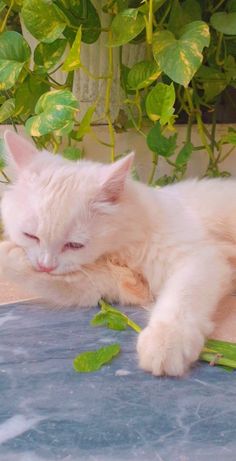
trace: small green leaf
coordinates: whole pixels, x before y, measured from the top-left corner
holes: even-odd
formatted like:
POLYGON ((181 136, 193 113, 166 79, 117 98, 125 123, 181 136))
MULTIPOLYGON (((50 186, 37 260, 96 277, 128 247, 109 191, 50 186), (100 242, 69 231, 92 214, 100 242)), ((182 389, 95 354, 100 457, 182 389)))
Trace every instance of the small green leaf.
POLYGON ((162 72, 158 68, 156 63, 152 61, 142 61, 137 63, 130 69, 130 70, 128 74, 127 81, 128 87, 131 89, 139 90, 147 87, 153 83, 159 76, 162 72))
POLYGON ((76 35, 74 42, 68 55, 62 67, 62 70, 67 71, 71 71, 77 69, 81 66, 80 55, 81 40, 82 32, 82 27, 80 26, 76 35))
POLYGON ((194 74, 200 66, 203 59, 202 51, 204 47, 209 45, 210 37, 208 25, 202 21, 195 21, 188 24, 182 29, 180 38, 176 39, 173 33, 168 30, 163 30, 155 33, 153 37, 153 54, 156 61, 162 71, 175 82, 187 87, 194 74))
POLYGON ((94 316, 90 323, 93 326, 106 326, 106 327, 114 330, 118 330, 122 331, 127 329, 127 321, 123 316, 113 312, 105 312, 101 311, 94 316))
MULTIPOLYGON (((99 15, 96 9, 90 0, 77 1, 79 0, 70 0, 66 8, 62 8, 61 4, 64 0, 60 0, 59 4, 63 10, 63 11, 74 30, 81 26, 82 26, 82 42, 89 44, 96 42, 100 35, 101 31, 101 24, 99 15)), ((65 32, 66 36, 69 37, 70 43, 74 40, 75 34, 71 35, 72 29, 67 29, 65 32)))
POLYGON ((39 98, 35 108, 35 112, 37 115, 27 120, 26 125, 26 129, 30 135, 35 137, 47 134, 55 131, 57 135, 61 135, 69 133, 72 130, 78 105, 78 101, 69 90, 58 90, 56 91, 51 91, 44 94, 39 98))
POLYGON ((75 358, 73 362, 74 367, 75 371, 80 372, 91 372, 99 370, 102 366, 108 363, 116 356, 120 353, 120 344, 112 344, 105 347, 99 349, 95 351, 90 351, 82 353, 75 358))
POLYGON ((218 95, 226 88, 227 84, 227 79, 226 74, 217 69, 208 66, 202 65, 196 74, 196 78, 198 82, 201 86, 204 91, 204 100, 207 102, 213 101, 216 97, 218 95))
POLYGON ((222 33, 226 35, 232 35, 236 34, 236 12, 229 13, 223 12, 217 12, 212 15, 210 19, 210 22, 213 28, 222 33))
POLYGON ((175 0, 171 9, 170 16, 168 24, 168 29, 172 32, 178 37, 182 27, 191 22, 201 20, 201 9, 199 4, 197 0, 186 0, 180 4, 179 0, 175 0))
POLYGON ((175 95, 175 91, 173 83, 169 85, 159 82, 148 94, 146 100, 146 111, 148 116, 152 121, 156 121, 160 120, 161 126, 172 122, 173 118, 174 111, 175 95))
POLYGON ((8 31, 0 34, 0 90, 6 90, 12 88, 15 84, 19 77, 22 70, 25 65, 29 63, 30 56, 31 52, 28 44, 22 36, 22 35, 16 32, 12 31, 8 31))
POLYGON ((152 127, 147 136, 147 142, 148 146, 152 151, 161 156, 165 157, 169 157, 173 155, 175 151, 176 148, 177 134, 172 135, 168 138, 164 136, 161 132, 161 126, 159 122, 158 122, 153 126, 155 127, 152 127))
POLYGON ((39 43, 35 49, 34 54, 34 61, 36 65, 42 67, 45 71, 45 72, 49 70, 54 67, 62 56, 65 50, 67 43, 68 42, 64 39, 58 39, 51 43, 39 43))
MULTIPOLYGON (((3 139, 1 137, 0 140, 0 170, 3 170, 5 168, 6 164, 5 158, 6 154, 5 149, 5 144, 3 139)), ((2 230, 0 227, 0 235, 2 230)))
POLYGON ((224 143, 228 143, 234 145, 236 145, 236 130, 234 128, 230 127, 228 129, 228 133, 221 138, 221 141, 224 143))
POLYGON ((67 158, 69 160, 75 161, 79 160, 83 158, 83 151, 80 149, 75 147, 70 146, 66 148, 65 148, 63 152, 63 157, 67 158))
POLYGON ((179 153, 176 159, 176 165, 180 166, 185 165, 188 161, 193 151, 193 146, 191 142, 187 142, 182 148, 179 153))
POLYGON ((15 107, 15 100, 14 98, 10 98, 4 102, 0 108, 0 123, 1 123, 5 121, 14 113, 15 107))
POLYGON ((131 8, 123 11, 117 14, 114 18, 111 25, 112 37, 111 46, 119 46, 129 42, 142 32, 145 27, 145 23, 144 16, 135 8, 131 8))
POLYGON ((31 33, 32 35, 40 41, 47 43, 50 43, 54 41, 59 38, 64 29, 68 23, 68 20, 61 10, 57 6, 57 5, 50 0, 24 0, 23 8, 22 8, 21 12, 24 23, 26 27, 31 33))
POLYGON ((81 141, 85 134, 87 134, 90 130, 90 126, 92 119, 94 113, 96 109, 96 104, 95 104, 90 107, 87 110, 85 114, 80 123, 79 127, 76 132, 75 130, 73 133, 73 139, 74 139, 81 141))

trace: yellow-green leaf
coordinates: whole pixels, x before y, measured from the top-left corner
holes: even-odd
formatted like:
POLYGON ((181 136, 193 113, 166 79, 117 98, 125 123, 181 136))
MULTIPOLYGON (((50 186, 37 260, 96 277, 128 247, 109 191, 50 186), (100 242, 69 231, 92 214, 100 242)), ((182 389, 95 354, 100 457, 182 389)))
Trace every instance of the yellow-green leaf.
POLYGON ((0 90, 6 90, 12 88, 15 84, 18 79, 23 68, 29 61, 31 52, 28 44, 22 36, 22 35, 16 32, 12 31, 6 31, 0 35, 0 90))
POLYGON ((153 54, 156 61, 161 70, 167 74, 173 81, 187 87, 192 78, 202 63, 203 57, 202 52, 203 48, 209 45, 210 37, 208 25, 202 21, 195 21, 183 27, 180 38, 176 39, 173 33, 167 30, 160 31, 155 33, 153 39, 153 54))
POLYGON ((71 71, 79 68, 81 64, 80 57, 81 38, 82 36, 82 26, 80 26, 76 35, 75 39, 73 43, 70 51, 62 67, 62 70, 67 71, 71 71))
POLYGON ((159 121, 162 126, 173 121, 174 108, 175 98, 175 91, 173 83, 169 85, 159 82, 148 94, 146 100, 146 109, 148 117, 153 121, 161 120, 159 121))
POLYGON ((99 349, 95 351, 89 351, 82 353, 75 358, 73 362, 74 367, 75 371, 80 372, 91 372, 99 370, 103 365, 109 362, 116 356, 120 353, 120 344, 112 344, 105 347, 99 349))
POLYGON ((8 119, 14 113, 15 107, 15 100, 16 99, 12 98, 5 101, 0 108, 0 123, 1 123, 8 119))

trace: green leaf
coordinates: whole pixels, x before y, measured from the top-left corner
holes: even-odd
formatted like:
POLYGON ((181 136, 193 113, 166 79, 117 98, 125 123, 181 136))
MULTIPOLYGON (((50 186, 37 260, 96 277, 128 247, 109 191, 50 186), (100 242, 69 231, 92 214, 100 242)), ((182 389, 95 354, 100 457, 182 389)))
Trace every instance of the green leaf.
POLYGON ((160 121, 161 126, 171 122, 173 119, 174 108, 175 98, 175 91, 173 83, 169 85, 159 82, 148 94, 146 100, 146 111, 149 118, 153 121, 161 120, 160 121))
MULTIPOLYGON (((0 170, 3 170, 5 168, 6 164, 5 157, 6 159, 5 144, 4 139, 0 138, 0 170)), ((2 230, 0 225, 0 237, 2 234, 2 230)))
POLYGON ((159 76, 161 72, 156 63, 152 61, 141 61, 137 63, 136 63, 130 70, 127 77, 127 83, 129 88, 132 89, 139 90, 147 87, 153 83, 159 76))
MULTIPOLYGON (((23 4, 23 1, 25 0, 14 0, 13 3, 13 11, 18 11, 16 12, 20 11, 23 4)), ((9 6, 12 4, 12 0, 4 0, 4 2, 2 2, 9 6)))
POLYGON ((34 113, 34 110, 37 102, 41 95, 48 91, 48 85, 35 75, 28 75, 24 81, 21 85, 19 85, 15 93, 15 109, 14 116, 21 116, 24 120, 34 113))
POLYGON ((168 29, 172 32, 178 37, 182 27, 191 22, 201 20, 201 9, 199 3, 195 0, 187 0, 180 4, 179 0, 174 0, 173 6, 172 6, 169 20, 168 25, 168 29))
POLYGON ((229 12, 236 12, 236 0, 230 0, 227 2, 227 6, 226 7, 229 12))
MULTIPOLYGON (((77 0, 70 0, 67 2, 67 6, 65 5, 62 6, 63 0, 57 0, 61 9, 62 9, 68 20, 73 29, 77 29, 81 24, 82 28, 82 42, 90 44, 96 42, 100 35, 101 31, 101 25, 100 18, 96 9, 90 0, 79 1, 77 0)), ((69 32, 68 28, 65 32, 67 36, 71 34, 71 29, 69 32)))
POLYGON ((54 41, 59 38, 64 29, 68 22, 67 18, 57 6, 57 5, 50 0, 24 0, 23 8, 21 12, 24 23, 26 27, 31 33, 32 35, 40 41, 47 43, 50 43, 54 41))
POLYGON ((49 70, 54 67, 62 56, 65 50, 67 44, 67 40, 65 39, 58 39, 51 43, 39 43, 35 49, 34 54, 34 61, 36 65, 42 67, 45 72, 49 70))
POLYGON ((225 144, 226 143, 233 144, 231 145, 236 145, 236 130, 234 128, 230 127, 228 129, 228 133, 221 138, 221 142, 225 144))
MULTIPOLYGON (((153 8, 152 6, 153 12, 155 12, 167 1, 165 0, 153 0, 153 8)), ((141 12, 146 15, 149 11, 149 7, 148 3, 144 2, 146 3, 141 2, 144 3, 138 8, 140 12, 141 12)))
POLYGON ((41 96, 36 105, 35 110, 36 116, 30 118, 26 123, 26 129, 31 135, 36 137, 50 133, 55 132, 59 135, 68 134, 73 128, 74 120, 78 105, 78 101, 69 90, 58 90, 56 91, 51 91, 46 93, 41 96))
POLYGON ((127 321, 123 316, 118 314, 115 312, 105 312, 101 311, 94 316, 90 323, 93 326, 105 326, 109 328, 114 330, 118 330, 122 331, 127 329, 127 321))
POLYGON ((81 66, 80 55, 81 40, 82 32, 82 27, 80 26, 76 35, 74 42, 68 55, 62 67, 62 70, 67 71, 71 71, 77 69, 81 66))
POLYGON ((92 119, 94 113, 96 109, 96 104, 95 104, 90 107, 87 110, 85 114, 80 123, 79 127, 76 132, 75 130, 73 133, 73 139, 80 141, 84 136, 86 134, 90 131, 90 126, 92 119))
POLYGON ((125 314, 119 310, 115 308, 105 301, 106 300, 100 299, 99 304, 101 308, 101 312, 107 316, 102 317, 100 318, 104 318, 104 324, 106 324, 109 328, 116 329, 123 329, 124 325, 128 326, 138 333, 141 331, 141 327, 134 322, 125 314), (122 328, 116 328, 118 324, 122 328), (115 325, 115 327, 112 326, 115 325))
POLYGON ((165 157, 169 157, 173 155, 175 151, 176 148, 177 134, 172 135, 168 138, 164 136, 161 132, 161 126, 159 122, 158 122, 153 126, 155 127, 152 127, 147 136, 147 142, 148 146, 152 151, 161 156, 165 157))
POLYGON ((212 15, 210 19, 210 22, 213 28, 220 32, 221 32, 226 35, 232 35, 236 34, 236 12, 229 13, 223 12, 217 12, 212 15))
POLYGON ((119 13, 115 16, 111 24, 112 36, 111 46, 119 46, 129 42, 142 32, 145 27, 145 23, 144 16, 135 8, 130 8, 119 13))
POLYGON ((189 24, 188 24, 182 29, 180 38, 176 39, 172 32, 166 30, 155 33, 153 39, 153 54, 156 61, 161 70, 166 74, 174 81, 186 87, 201 64, 203 57, 201 53, 204 47, 209 45, 210 38, 208 25, 201 21, 195 21, 189 24))
POLYGON ((72 146, 68 146, 70 147, 65 148, 63 152, 63 157, 67 158, 69 160, 75 161, 79 160, 83 158, 83 151, 80 149, 72 146))
POLYGON ((22 70, 25 65, 29 63, 30 56, 31 52, 28 43, 24 39, 21 34, 13 31, 8 31, 0 34, 0 90, 6 90, 12 88, 15 84, 19 77, 22 70))
POLYGON ((215 68, 210 67, 202 65, 196 74, 196 78, 201 85, 204 92, 204 100, 207 102, 213 101, 216 97, 218 95, 225 89, 227 85, 227 81, 226 74, 215 68))
POLYGON ((82 353, 75 358, 73 362, 74 367, 75 371, 80 372, 91 372, 99 370, 101 367, 109 362, 116 356, 120 353, 120 344, 112 344, 105 347, 99 349, 95 351, 90 351, 82 353))
POLYGON ((15 107, 15 100, 14 98, 10 98, 4 102, 0 108, 0 123, 1 123, 8 119, 14 113, 15 107))
POLYGON ((180 166, 185 165, 188 161, 193 151, 193 146, 191 142, 187 142, 182 148, 179 153, 176 159, 176 165, 180 166))

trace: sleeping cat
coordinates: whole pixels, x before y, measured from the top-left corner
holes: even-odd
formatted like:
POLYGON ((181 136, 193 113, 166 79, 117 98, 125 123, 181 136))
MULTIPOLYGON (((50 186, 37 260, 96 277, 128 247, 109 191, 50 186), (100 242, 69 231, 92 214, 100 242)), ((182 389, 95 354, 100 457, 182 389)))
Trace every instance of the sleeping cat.
POLYGON ((132 180, 129 173, 133 162, 133 153, 109 166, 84 160, 74 163, 44 151, 40 152, 27 141, 12 132, 8 132, 4 135, 10 160, 16 171, 16 180, 5 193, 2 200, 2 216, 8 240, 0 244, 0 262, 2 274, 28 288, 33 289, 35 293, 61 305, 94 306, 101 296, 120 302, 137 304, 152 303, 148 325, 139 336, 137 347, 140 366, 155 375, 168 375, 181 376, 198 357, 206 338, 213 329, 212 317, 221 298, 231 290, 234 275, 233 264, 236 252, 236 182, 232 180, 190 180, 160 189, 151 188, 132 180))

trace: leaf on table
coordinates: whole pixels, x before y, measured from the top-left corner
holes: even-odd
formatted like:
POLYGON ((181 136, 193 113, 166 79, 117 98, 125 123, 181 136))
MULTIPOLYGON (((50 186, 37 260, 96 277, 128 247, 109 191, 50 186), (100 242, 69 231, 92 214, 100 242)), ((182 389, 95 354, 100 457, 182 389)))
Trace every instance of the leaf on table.
POLYGON ((84 352, 80 354, 74 359, 73 364, 75 371, 82 373, 92 372, 100 369, 104 365, 110 362, 115 357, 120 353, 120 345, 115 343, 99 349, 95 351, 90 351, 84 352))

